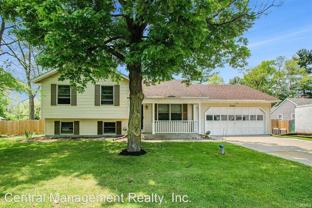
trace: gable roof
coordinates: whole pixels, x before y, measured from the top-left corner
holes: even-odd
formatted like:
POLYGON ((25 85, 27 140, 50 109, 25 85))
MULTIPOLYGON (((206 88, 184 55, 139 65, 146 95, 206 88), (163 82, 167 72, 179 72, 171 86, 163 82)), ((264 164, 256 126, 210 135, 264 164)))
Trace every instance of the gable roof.
MULTIPOLYGON (((35 83, 39 83, 47 78, 48 78, 58 73, 60 73, 55 69, 53 70, 51 70, 40 75, 36 77, 32 80, 35 83)), ((123 78, 128 80, 128 77, 125 75, 121 73, 120 74, 123 78)))
POLYGON ((169 81, 163 82, 157 85, 144 86, 143 91, 146 98, 172 97, 187 98, 205 98, 215 100, 237 100, 260 101, 268 101, 273 103, 279 100, 267 94, 243 85, 229 85, 195 84, 191 84, 190 86, 186 86, 186 84, 178 80, 169 81))
POLYGON ((312 104, 312 99, 306 98, 286 98, 290 101, 293 102, 296 106, 307 105, 312 104))

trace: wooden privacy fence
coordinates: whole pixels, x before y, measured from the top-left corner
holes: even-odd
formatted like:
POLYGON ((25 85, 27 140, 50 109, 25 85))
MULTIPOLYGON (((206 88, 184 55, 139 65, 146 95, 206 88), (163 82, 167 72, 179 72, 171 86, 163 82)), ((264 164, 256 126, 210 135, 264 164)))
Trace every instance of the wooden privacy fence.
POLYGON ((273 119, 271 120, 272 126, 272 133, 275 134, 283 134, 294 133, 294 120, 283 120, 273 119))
POLYGON ((26 132, 31 132, 37 134, 43 134, 44 132, 44 124, 45 126, 44 120, 21 120, 17 121, 0 121, 0 135, 22 135, 26 132))

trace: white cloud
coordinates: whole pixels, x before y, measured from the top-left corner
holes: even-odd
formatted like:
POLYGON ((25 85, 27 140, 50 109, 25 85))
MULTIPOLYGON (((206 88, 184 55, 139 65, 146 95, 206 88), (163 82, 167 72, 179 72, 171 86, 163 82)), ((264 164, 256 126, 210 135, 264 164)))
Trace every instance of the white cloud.
MULTIPOLYGON (((298 36, 298 38, 300 38, 299 35, 310 32, 312 32, 312 27, 306 27, 303 29, 294 31, 294 32, 287 33, 270 38, 255 42, 249 44, 250 49, 251 48, 255 48, 260 47, 265 45, 274 43, 285 40, 298 36)), ((311 35, 312 37, 312 34, 311 35)))

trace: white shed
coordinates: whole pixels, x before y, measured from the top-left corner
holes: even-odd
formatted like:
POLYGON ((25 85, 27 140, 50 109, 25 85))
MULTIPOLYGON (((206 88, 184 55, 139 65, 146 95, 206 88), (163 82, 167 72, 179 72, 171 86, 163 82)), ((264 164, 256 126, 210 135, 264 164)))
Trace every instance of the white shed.
POLYGON ((296 133, 312 133, 312 104, 307 105, 297 106, 295 109, 295 117, 296 115, 295 122, 295 129, 296 133))

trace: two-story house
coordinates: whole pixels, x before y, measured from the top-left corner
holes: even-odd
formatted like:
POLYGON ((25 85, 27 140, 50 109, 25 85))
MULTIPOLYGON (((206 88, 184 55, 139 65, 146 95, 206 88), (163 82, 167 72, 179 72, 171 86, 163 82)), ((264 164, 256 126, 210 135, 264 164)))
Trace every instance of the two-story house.
MULTIPOLYGON (((173 80, 156 85, 144 86, 144 99, 142 107, 142 133, 147 134, 202 134, 208 131, 213 135, 248 135, 271 134, 270 112, 272 103, 278 102, 276 98, 251 88, 241 85, 222 85, 192 84, 188 86, 177 80, 173 80)), ((35 78, 34 82, 41 85, 41 115, 45 122, 45 134, 49 136, 64 136, 68 135, 87 136, 119 135, 126 134, 129 114, 129 94, 128 79, 125 75, 118 83, 110 80, 100 80, 95 84, 88 84, 84 92, 80 94, 70 86, 68 81, 60 81, 58 72, 54 70, 35 78)))

